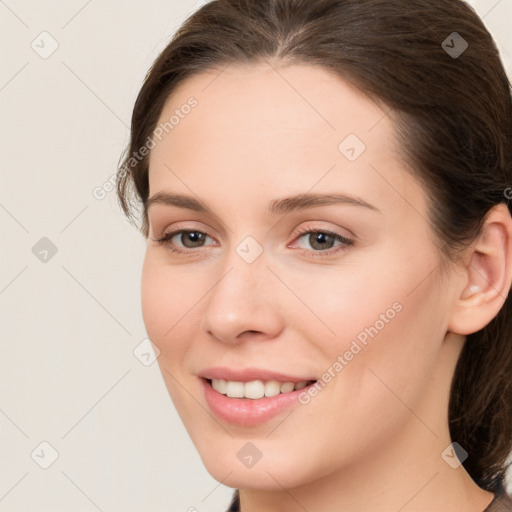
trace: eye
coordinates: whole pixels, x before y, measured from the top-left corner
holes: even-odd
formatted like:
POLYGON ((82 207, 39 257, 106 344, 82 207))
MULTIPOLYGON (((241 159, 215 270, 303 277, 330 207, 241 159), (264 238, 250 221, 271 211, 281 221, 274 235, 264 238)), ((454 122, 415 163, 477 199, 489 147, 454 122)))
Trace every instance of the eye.
MULTIPOLYGON (((299 242, 299 248, 305 251, 308 255, 313 257, 322 256, 327 256, 346 250, 355 243, 354 241, 343 236, 338 233, 323 229, 312 229, 307 227, 299 230, 297 239, 299 242), (313 249, 308 249, 307 244, 313 249)), ((160 245, 165 245, 172 253, 187 254, 195 253, 194 249, 205 246, 205 241, 209 238, 213 240, 208 234, 198 230, 190 230, 178 229, 164 234, 161 238, 152 240, 160 245)))
POLYGON ((321 229, 311 229, 306 227, 298 231, 300 236, 296 239, 300 242, 298 246, 302 249, 306 249, 313 257, 329 255, 347 250, 351 246, 353 245, 354 241, 332 231, 321 229), (308 250, 308 245, 314 250, 308 250), (338 241, 338 245, 333 245, 338 241))
POLYGON ((204 245, 206 238, 211 238, 206 233, 196 230, 182 230, 175 230, 164 234, 161 238, 153 239, 156 242, 161 245, 167 245, 171 252, 173 252, 186 254, 194 251, 183 250, 176 246, 174 242, 171 241, 175 238, 180 242, 185 249, 193 249, 197 247, 201 247, 204 245))

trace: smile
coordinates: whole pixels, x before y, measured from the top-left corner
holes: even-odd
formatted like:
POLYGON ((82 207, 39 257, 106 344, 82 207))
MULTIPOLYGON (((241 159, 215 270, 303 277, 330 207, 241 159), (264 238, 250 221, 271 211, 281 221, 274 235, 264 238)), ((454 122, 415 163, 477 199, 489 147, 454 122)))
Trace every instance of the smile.
POLYGON ((261 380, 241 381, 230 381, 223 379, 216 379, 200 378, 206 403, 213 414, 219 419, 231 424, 235 424, 247 427, 255 426, 266 422, 284 412, 288 409, 300 404, 299 395, 305 392, 318 381, 313 380, 293 382, 289 381, 280 382, 275 380, 265 381, 261 380), (267 389, 271 396, 266 396, 267 389))
POLYGON ((276 380, 270 380, 266 381, 260 380, 253 380, 248 382, 234 381, 230 381, 222 379, 211 379, 209 382, 213 389, 219 393, 227 396, 231 398, 244 398, 256 400, 265 397, 273 397, 278 395, 288 393, 299 390, 313 383, 315 381, 285 382, 280 382, 276 380))

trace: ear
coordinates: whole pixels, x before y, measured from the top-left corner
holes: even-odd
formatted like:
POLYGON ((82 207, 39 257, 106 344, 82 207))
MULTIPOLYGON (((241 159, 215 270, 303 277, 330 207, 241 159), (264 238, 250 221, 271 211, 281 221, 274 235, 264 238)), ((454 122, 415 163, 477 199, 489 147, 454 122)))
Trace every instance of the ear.
POLYGON ((457 298, 451 314, 448 330, 463 335, 467 335, 478 331, 487 325, 498 313, 505 302, 511 288, 512 278, 512 218, 506 204, 502 203, 493 207, 488 213, 479 236, 468 249, 462 261, 462 277, 461 284, 456 290, 457 298))

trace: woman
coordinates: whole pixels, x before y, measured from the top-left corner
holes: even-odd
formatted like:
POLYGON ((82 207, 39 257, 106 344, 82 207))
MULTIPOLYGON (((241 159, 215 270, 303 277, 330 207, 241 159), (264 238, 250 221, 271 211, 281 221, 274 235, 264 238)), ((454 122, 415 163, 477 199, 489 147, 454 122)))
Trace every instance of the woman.
POLYGON ((235 490, 231 511, 484 511, 512 510, 505 488, 506 460, 512 446, 512 308, 509 296, 512 280, 512 104, 509 83, 492 38, 472 8, 460 0, 259 0, 216 0, 205 5, 184 23, 149 71, 134 107, 130 144, 118 173, 118 195, 125 213, 135 220, 140 213, 141 231, 148 241, 142 276, 142 310, 148 335, 161 352, 158 360, 168 391, 210 475, 235 490))

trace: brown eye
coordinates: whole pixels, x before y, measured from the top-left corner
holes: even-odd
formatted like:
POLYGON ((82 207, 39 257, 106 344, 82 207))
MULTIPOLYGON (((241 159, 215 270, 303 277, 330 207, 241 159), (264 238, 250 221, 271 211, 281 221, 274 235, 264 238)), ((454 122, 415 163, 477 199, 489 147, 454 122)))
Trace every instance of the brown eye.
POLYGON ((198 231, 182 231, 179 235, 179 239, 183 246, 187 248, 192 248, 204 245, 206 235, 198 231))
POLYGON ((308 242, 311 246, 313 248, 318 250, 322 250, 329 249, 333 247, 335 241, 335 237, 329 234, 322 232, 311 232, 308 238, 308 242))
POLYGON ((307 254, 314 257, 329 256, 348 250, 354 244, 354 240, 345 237, 337 233, 328 230, 318 229, 303 228, 298 233, 296 245, 301 249, 305 250, 307 254))
POLYGON ((181 253, 183 254, 197 252, 193 250, 189 251, 186 249, 193 249, 201 247, 205 244, 205 240, 210 237, 205 233, 195 230, 185 230, 181 229, 172 231, 165 234, 160 239, 153 239, 160 245, 165 245, 172 252, 181 253))

